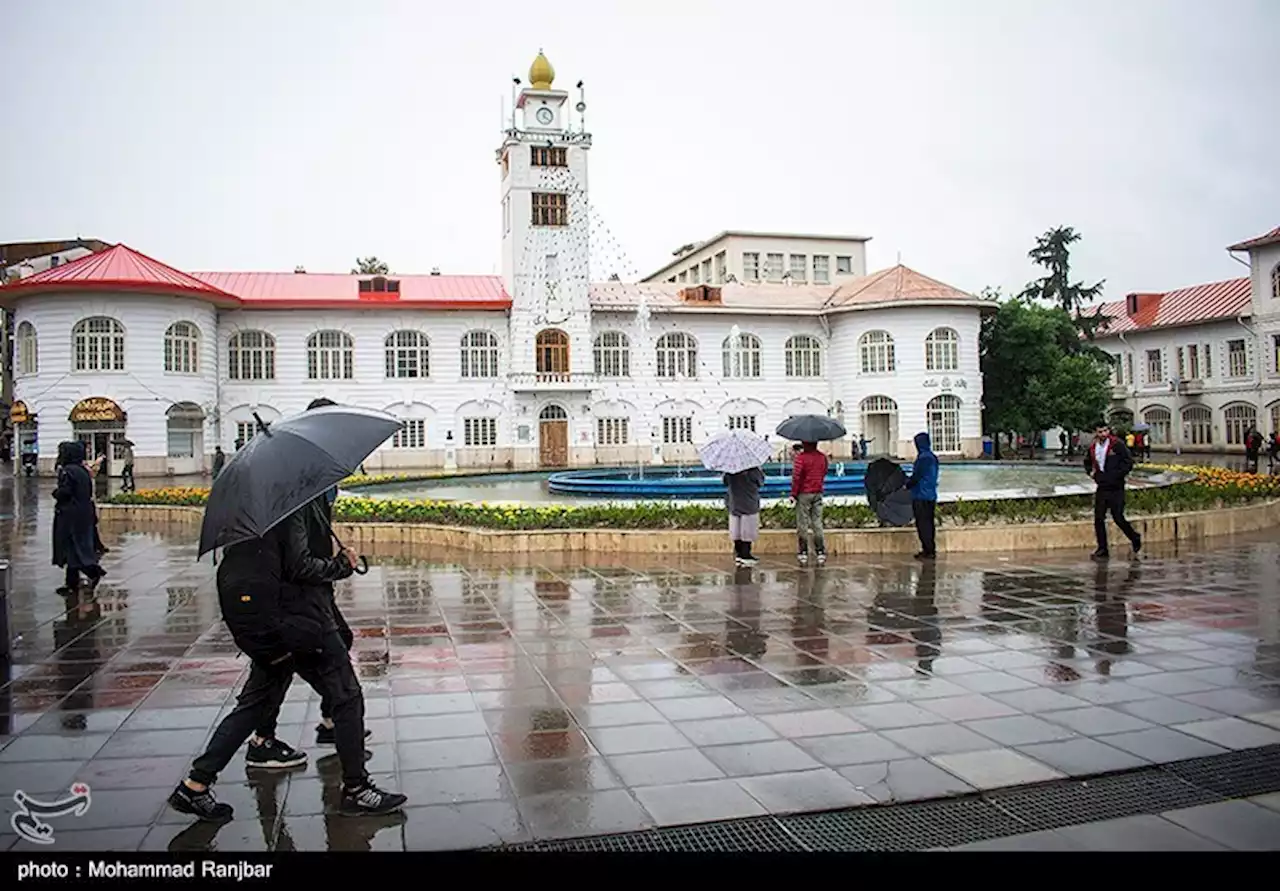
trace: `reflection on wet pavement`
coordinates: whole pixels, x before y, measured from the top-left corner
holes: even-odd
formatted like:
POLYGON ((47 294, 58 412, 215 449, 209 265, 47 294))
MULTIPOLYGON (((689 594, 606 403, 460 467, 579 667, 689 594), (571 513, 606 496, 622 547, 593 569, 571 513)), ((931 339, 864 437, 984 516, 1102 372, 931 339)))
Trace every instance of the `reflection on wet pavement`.
MULTIPOLYGON (((61 598, 58 571, 50 566, 48 481, 6 480, 0 488, 0 532, 13 562, 10 603, 15 655, 0 677, 0 799, 9 803, 15 790, 52 798, 79 780, 92 788, 92 808, 81 817, 55 817, 56 850, 347 850, 452 849, 737 817, 917 799, 1137 766, 1280 742, 1280 545, 1260 539, 1221 540, 1208 551, 1153 551, 1141 561, 1092 565, 1085 554, 947 556, 935 565, 889 558, 835 560, 817 572, 774 561, 734 573, 726 560, 599 556, 371 555, 372 571, 339 586, 339 601, 359 636, 353 654, 366 688, 371 774, 411 797, 405 815, 374 820, 336 817, 337 766, 331 753, 313 746, 319 703, 311 689, 295 683, 281 718, 281 738, 312 753, 308 767, 283 775, 246 777, 242 758, 234 761, 217 786, 237 817, 223 827, 198 826, 163 803, 226 710, 247 669, 218 620, 209 561, 196 565, 190 532, 105 533, 108 576, 93 598, 61 598)), ((0 849, 19 844, 6 821, 0 828, 0 849)))

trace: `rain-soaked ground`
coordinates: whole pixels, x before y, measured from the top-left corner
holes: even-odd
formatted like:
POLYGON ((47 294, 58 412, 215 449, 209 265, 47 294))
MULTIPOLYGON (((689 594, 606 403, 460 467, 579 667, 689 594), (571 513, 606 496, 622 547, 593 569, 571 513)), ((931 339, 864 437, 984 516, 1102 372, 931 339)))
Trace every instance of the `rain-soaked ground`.
POLYGON ((503 558, 427 553, 376 559, 368 575, 340 585, 339 601, 359 635, 355 655, 365 684, 372 771, 379 781, 411 796, 406 814, 390 819, 335 817, 336 765, 313 745, 319 700, 297 683, 282 716, 281 737, 321 757, 296 772, 246 779, 242 758, 233 762, 216 789, 237 817, 216 831, 167 810, 163 801, 231 703, 247 669, 218 621, 209 563, 196 564, 190 535, 106 532, 108 576, 92 599, 69 603, 56 593, 61 574, 49 564, 49 482, 0 481, 0 546, 14 562, 9 592, 14 663, 0 678, 0 849, 19 844, 7 820, 15 791, 49 800, 79 781, 92 789, 88 812, 52 818, 56 849, 380 850, 458 848, 944 795, 1122 769, 1280 742, 1280 548, 1273 536, 1219 541, 1204 550, 1159 550, 1094 566, 1083 553, 944 556, 935 567, 897 558, 841 558, 814 572, 775 559, 735 575, 728 559, 626 556, 503 558))

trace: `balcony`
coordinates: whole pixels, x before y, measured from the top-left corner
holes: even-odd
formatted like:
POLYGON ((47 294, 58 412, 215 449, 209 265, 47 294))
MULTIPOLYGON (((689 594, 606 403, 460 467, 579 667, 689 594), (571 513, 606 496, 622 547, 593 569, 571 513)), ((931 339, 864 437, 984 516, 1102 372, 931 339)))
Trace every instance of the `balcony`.
POLYGON ((509 385, 514 392, 580 392, 594 390, 599 386, 599 378, 595 373, 520 372, 508 374, 509 385))
POLYGON ((1111 393, 1113 401, 1125 401, 1132 393, 1132 387, 1124 384, 1112 384, 1111 393))
POLYGON ((1178 380, 1176 389, 1179 394, 1190 395, 1198 395, 1203 393, 1205 385, 1203 380, 1197 379, 1178 380))

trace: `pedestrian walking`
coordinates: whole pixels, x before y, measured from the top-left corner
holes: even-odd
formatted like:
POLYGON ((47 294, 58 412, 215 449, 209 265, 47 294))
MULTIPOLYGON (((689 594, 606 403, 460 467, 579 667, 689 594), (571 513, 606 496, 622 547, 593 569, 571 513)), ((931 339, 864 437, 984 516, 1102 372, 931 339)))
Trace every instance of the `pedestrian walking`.
POLYGON ((75 593, 81 585, 82 575, 87 578, 90 591, 97 585, 105 573, 99 564, 100 554, 97 548, 96 514, 93 502, 93 482, 85 463, 85 443, 78 441, 66 441, 59 444, 57 463, 57 483, 53 495, 55 502, 52 536, 53 564, 65 569, 65 583, 59 594, 75 593))
POLYGON ((1096 559, 1106 559, 1109 555, 1106 519, 1108 512, 1117 526, 1130 541, 1135 555, 1141 550, 1141 537, 1124 516, 1126 478, 1133 468, 1133 459, 1125 443, 1113 434, 1106 422, 1099 422, 1095 427, 1094 441, 1085 454, 1084 467, 1096 484, 1094 507, 1094 520, 1097 549, 1092 556, 1096 559))
POLYGON ((212 476, 215 481, 221 473, 226 463, 226 456, 220 445, 216 445, 212 463, 212 476))
POLYGON ((223 822, 235 816, 232 806, 217 801, 211 787, 247 739, 250 743, 245 766, 252 768, 291 768, 304 765, 307 756, 271 736, 263 737, 261 730, 270 715, 278 713, 295 673, 330 701, 335 725, 335 741, 343 776, 339 813, 350 816, 385 814, 401 809, 407 797, 382 790, 371 782, 366 767, 363 693, 344 643, 326 618, 330 611, 322 585, 351 576, 359 558, 349 548, 336 556, 323 557, 309 551, 307 523, 299 510, 261 537, 228 546, 218 572, 218 593, 223 617, 238 647, 251 659, 250 674, 231 713, 216 728, 205 751, 193 763, 187 778, 174 789, 167 802, 175 810, 207 821, 223 822))
POLYGON ((913 437, 917 454, 912 466, 912 474, 906 485, 912 495, 912 510, 921 550, 913 556, 917 559, 932 559, 936 557, 936 510, 940 469, 938 458, 931 448, 931 438, 927 432, 920 432, 913 437))
POLYGON ((132 443, 127 441, 123 444, 121 476, 121 491, 136 491, 136 483, 134 477, 134 463, 135 457, 132 443))
POLYGON ((766 479, 760 466, 724 475, 723 480, 726 490, 726 505, 729 515, 729 533, 734 545, 735 561, 738 566, 753 566, 759 562, 752 553, 752 545, 758 538, 761 503, 760 489, 766 479))
POLYGON ((811 551, 818 566, 826 563, 824 532, 822 518, 825 477, 828 471, 828 458, 817 449, 816 442, 805 442, 798 446, 799 450, 794 454, 791 481, 791 495, 795 505, 798 542, 797 560, 801 566, 808 564, 811 551))

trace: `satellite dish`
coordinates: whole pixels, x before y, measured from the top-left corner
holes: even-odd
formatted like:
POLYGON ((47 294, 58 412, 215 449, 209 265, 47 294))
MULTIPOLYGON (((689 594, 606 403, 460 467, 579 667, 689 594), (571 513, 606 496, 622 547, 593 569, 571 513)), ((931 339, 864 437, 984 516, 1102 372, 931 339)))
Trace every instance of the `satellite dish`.
POLYGON ((585 111, 586 107, 586 103, 581 101, 576 104, 575 108, 577 112, 581 113, 585 111))

